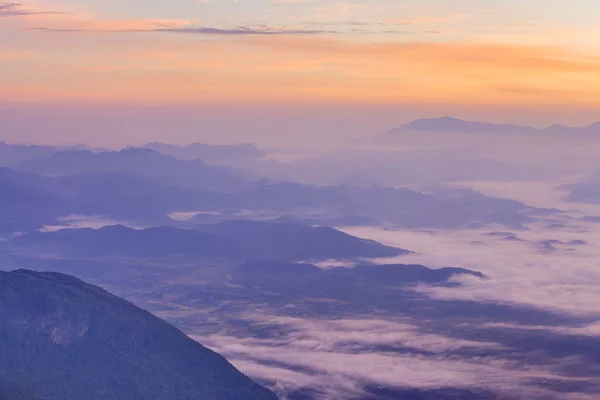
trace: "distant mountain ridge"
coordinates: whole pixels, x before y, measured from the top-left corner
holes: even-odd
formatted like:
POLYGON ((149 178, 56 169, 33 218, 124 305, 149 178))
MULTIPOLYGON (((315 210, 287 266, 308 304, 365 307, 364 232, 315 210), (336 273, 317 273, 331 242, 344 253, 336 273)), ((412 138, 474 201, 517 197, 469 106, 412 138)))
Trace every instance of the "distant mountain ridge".
POLYGON ((0 142, 0 166, 11 167, 16 165, 26 160, 34 158, 50 156, 59 150, 57 147, 51 146, 30 145, 10 144, 4 142, 0 142))
POLYGON ((267 154, 252 143, 243 143, 231 145, 212 145, 200 143, 193 143, 186 145, 175 145, 156 142, 152 142, 141 147, 150 149, 159 153, 176 157, 184 160, 201 159, 207 162, 220 164, 228 159, 234 158, 241 159, 253 159, 262 157, 267 154))
POLYGON ((394 285, 403 286, 417 283, 440 284, 446 284, 452 277, 463 275, 484 279, 484 275, 480 272, 462 268, 451 268, 431 269, 421 265, 404 265, 400 264, 355 266, 351 268, 339 267, 323 269, 311 264, 288 263, 269 260, 259 260, 245 263, 239 267, 234 279, 246 285, 259 286, 265 286, 274 291, 291 291, 303 288, 330 285, 349 286, 356 284, 394 285))
POLYGON ((483 133, 506 134, 536 134, 559 135, 600 135, 600 121, 586 127, 570 127, 556 124, 540 129, 529 126, 510 124, 502 124, 463 120, 452 117, 440 117, 442 118, 419 119, 391 130, 384 135, 391 136, 408 132, 437 132, 460 133, 483 133))
POLYGON ((322 228, 286 223, 246 221, 225 222, 204 227, 204 231, 169 227, 165 226, 138 230, 119 225, 109 226, 99 229, 64 229, 53 232, 37 232, 15 237, 9 243, 19 248, 44 250, 56 254, 85 257, 146 257, 157 258, 174 256, 227 258, 236 260, 273 259, 288 261, 305 260, 319 260, 339 258, 376 258, 398 256, 409 252, 405 250, 383 245, 377 242, 355 237, 331 228, 322 228))
POLYGON ((42 225, 52 223, 59 216, 67 213, 68 209, 64 201, 59 197, 42 187, 35 186, 19 183, 17 179, 13 180, 9 179, 5 181, 0 180, 0 234, 15 232, 21 232, 41 227, 42 225))
POLYGON ((376 258, 397 256, 410 253, 406 250, 384 245, 372 240, 362 239, 328 227, 315 227, 293 223, 240 220, 232 220, 201 228, 206 231, 236 242, 244 249, 247 254, 251 254, 255 259, 271 258, 275 259, 292 260, 363 258, 376 258))
POLYGON ((58 176, 91 172, 116 172, 137 174, 145 176, 151 175, 157 179, 162 179, 173 185, 205 189, 226 190, 239 188, 245 184, 245 179, 234 174, 228 169, 209 165, 198 159, 190 160, 181 160, 175 157, 162 154, 149 149, 135 148, 130 148, 119 151, 96 153, 87 150, 79 151, 61 151, 48 156, 27 160, 19 164, 16 169, 23 171, 52 176, 58 176))
POLYGON ((9 167, 13 167, 21 163, 31 159, 50 156, 60 151, 78 151, 87 150, 95 153, 100 152, 109 151, 111 150, 100 148, 95 148, 82 144, 67 146, 27 145, 29 144, 10 144, 0 141, 0 166, 9 167))

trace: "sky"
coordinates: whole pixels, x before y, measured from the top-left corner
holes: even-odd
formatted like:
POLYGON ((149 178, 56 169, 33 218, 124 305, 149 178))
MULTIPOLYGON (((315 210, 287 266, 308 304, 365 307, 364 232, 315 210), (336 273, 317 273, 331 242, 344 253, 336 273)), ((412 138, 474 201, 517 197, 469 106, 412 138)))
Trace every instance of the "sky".
MULTIPOLYGON (((203 107, 207 116, 215 113, 205 107, 221 107, 217 114, 228 115, 229 110, 264 105, 256 115, 265 120, 278 111, 277 107, 345 110, 340 113, 353 114, 357 108, 372 121, 391 120, 396 113, 398 123, 420 116, 433 116, 442 112, 467 117, 543 125, 557 122, 581 125, 593 122, 600 109, 600 3, 596 0, 528 0, 429 0, 413 1, 391 0, 128 0, 0 0, 0 104, 20 107, 74 105, 100 108, 118 105, 158 105, 203 107)), ((333 124, 339 113, 327 122, 333 124)), ((249 123, 247 118, 238 128, 249 123)))

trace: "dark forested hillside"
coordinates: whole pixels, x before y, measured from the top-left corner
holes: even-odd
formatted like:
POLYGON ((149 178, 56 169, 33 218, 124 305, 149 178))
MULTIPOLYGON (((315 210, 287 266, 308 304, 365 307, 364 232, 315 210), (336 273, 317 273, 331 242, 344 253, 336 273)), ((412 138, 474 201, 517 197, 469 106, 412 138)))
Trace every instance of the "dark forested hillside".
POLYGON ((69 276, 55 273, 39 273, 21 270, 0 274, 0 384, 0 398, 29 399, 29 391, 41 400, 121 400, 125 399, 188 400, 275 400, 276 396, 239 372, 221 356, 192 340, 174 327, 124 300, 69 276))

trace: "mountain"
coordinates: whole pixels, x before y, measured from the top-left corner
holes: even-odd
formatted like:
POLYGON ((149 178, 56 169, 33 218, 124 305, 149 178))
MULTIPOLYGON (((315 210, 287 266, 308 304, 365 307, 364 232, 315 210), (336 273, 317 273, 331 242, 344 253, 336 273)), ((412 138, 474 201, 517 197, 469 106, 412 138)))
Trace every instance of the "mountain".
POLYGON ((580 127, 571 127, 560 125, 555 124, 548 127, 540 131, 544 134, 574 136, 578 135, 585 136, 585 135, 596 136, 596 135, 600 136, 600 122, 596 122, 588 126, 580 127))
POLYGON ((444 268, 436 270, 419 265, 367 265, 350 268, 342 267, 323 269, 311 264, 288 263, 270 260, 263 260, 249 262, 239 266, 232 279, 236 283, 250 287, 260 288, 269 292, 291 294, 301 294, 306 297, 315 296, 325 296, 344 293, 349 298, 368 287, 399 287, 423 283, 431 285, 447 284, 448 280, 457 275, 468 275, 480 278, 485 278, 480 272, 459 268, 444 268))
POLYGON ((208 165, 200 160, 183 161, 171 156, 167 156, 148 149, 131 148, 114 152, 95 153, 88 151, 62 151, 49 156, 25 161, 18 165, 18 170, 52 176, 58 176, 97 171, 130 173, 146 176, 151 176, 173 185, 197 189, 229 190, 239 188, 245 184, 245 180, 226 169, 208 165))
POLYGON ((95 230, 90 228, 82 229, 64 229, 53 232, 36 232, 14 238, 12 242, 18 247, 29 246, 43 250, 84 257, 108 257, 115 256, 159 258, 180 255, 199 257, 240 257, 243 253, 236 244, 231 241, 209 233, 199 231, 180 229, 169 227, 160 227, 138 230, 119 225, 114 225, 95 230))
POLYGON ((243 208, 278 209, 284 206, 288 209, 299 208, 331 206, 340 202, 346 200, 343 194, 338 193, 335 189, 331 188, 299 184, 287 182, 280 183, 260 185, 237 194, 232 199, 232 204, 243 208))
POLYGON ((233 220, 201 228, 206 231, 234 241, 255 259, 304 260, 362 258, 375 258, 396 256, 409 253, 405 250, 383 245, 375 241, 358 238, 328 227, 315 227, 297 224, 259 221, 233 220))
POLYGON ((0 201, 3 208, 0 212, 0 224, 6 223, 6 231, 38 229, 45 225, 55 222, 56 218, 75 214, 79 215, 98 216, 119 221, 133 222, 139 225, 155 226, 173 222, 167 215, 174 212, 192 211, 221 204, 222 194, 189 189, 171 184, 154 177, 121 172, 103 171, 95 171, 78 174, 52 177, 0 167, 0 183, 4 196, 0 201), (15 224, 20 221, 24 223, 21 228, 10 228, 10 223, 15 224))
POLYGON ((71 213, 75 214, 104 216, 122 221, 134 221, 142 224, 157 225, 168 223, 170 219, 166 215, 175 212, 196 211, 205 207, 212 207, 220 201, 222 196, 216 193, 190 189, 172 184, 155 177, 121 172, 103 171, 95 171, 79 174, 56 177, 51 183, 52 190, 69 199, 71 206, 71 213))
POLYGON ((451 117, 444 117, 432 119, 419 119, 394 129, 387 134, 392 135, 407 132, 442 132, 465 133, 485 133, 508 134, 534 134, 539 131, 532 127, 508 124, 496 124, 461 120, 451 117))
POLYGON ((555 176, 554 167, 510 163, 483 157, 473 150, 465 149, 417 149, 400 151, 362 148, 353 150, 349 149, 317 155, 290 162, 264 162, 248 167, 263 177, 279 181, 287 180, 311 184, 332 185, 344 183, 362 186, 400 186, 445 181, 480 180, 508 181, 521 180, 544 180, 555 176))
POLYGON ((408 252, 404 250, 382 245, 376 242, 351 236, 331 228, 316 228, 295 224, 242 221, 231 221, 205 227, 204 231, 174 228, 165 226, 138 230, 119 225, 109 226, 99 229, 64 229, 52 232, 35 232, 13 238, 9 244, 18 248, 44 251, 62 255, 86 257, 145 257, 156 258, 177 256, 198 257, 222 257, 234 259, 258 259, 269 258, 281 260, 318 260, 336 258, 368 258, 397 256, 408 252))
POLYGON ((155 142, 151 142, 143 147, 163 154, 176 157, 183 160, 203 159, 203 161, 220 165, 229 165, 242 159, 256 159, 264 156, 267 154, 253 144, 246 143, 230 145, 211 145, 199 143, 194 143, 184 146, 180 146, 155 142))
POLYGON ((374 225, 373 221, 368 218, 356 215, 349 214, 333 218, 298 217, 291 215, 286 215, 270 220, 270 222, 294 223, 306 225, 336 227, 353 226, 370 226, 374 225))
POLYGON ((0 377, 0 400, 36 400, 36 396, 34 392, 12 382, 6 380, 0 377))
POLYGON ((600 135, 600 121, 586 127, 569 127, 555 124, 543 129, 538 129, 534 127, 510 124, 498 124, 463 120, 451 117, 441 117, 443 118, 423 119, 419 119, 389 131, 385 136, 392 136, 404 133, 426 132, 470 133, 517 134, 537 134, 560 135, 572 136, 575 135, 600 135))
POLYGON ((51 146, 25 145, 13 144, 8 144, 4 142, 0 142, 0 166, 11 167, 15 166, 27 160, 42 157, 46 157, 51 155, 58 151, 58 148, 51 146))
MULTIPOLYGON (((278 222, 296 222, 306 225, 348 226, 353 225, 379 225, 389 222, 399 227, 414 228, 420 227, 451 228, 465 227, 472 223, 496 223, 517 227, 532 220, 527 214, 532 208, 520 202, 487 196, 470 190, 439 190, 420 192, 408 188, 338 186, 316 186, 291 183, 266 183, 243 184, 240 190, 222 192, 215 188, 204 189, 205 185, 197 185, 196 175, 184 176, 189 182, 182 182, 180 175, 150 174, 146 171, 96 170, 52 177, 0 167, 0 185, 30 188, 30 201, 21 203, 17 201, 3 211, 9 226, 19 215, 34 224, 25 230, 37 229, 52 222, 55 218, 74 214, 103 217, 139 226, 155 226, 176 224, 168 215, 179 212, 210 212, 210 219, 206 213, 178 226, 197 228, 200 223, 246 218, 240 210, 268 211, 274 219, 283 216, 278 222), (35 221, 34 217, 54 204, 54 208, 35 221), (17 214, 9 210, 20 209, 17 214), (53 201, 43 200, 53 196, 53 201)), ((183 161, 142 149, 160 158, 166 157, 177 165, 196 162, 183 161)), ((223 173, 231 177, 227 172, 220 171, 215 175, 208 171, 209 179, 223 173)))
POLYGON ((0 167, 0 181, 9 183, 25 185, 34 186, 47 186, 51 183, 51 178, 39 175, 39 174, 17 171, 13 169, 6 167, 0 167))
POLYGON ((95 153, 110 152, 111 150, 112 149, 101 147, 92 147, 82 143, 79 144, 63 146, 60 146, 59 149, 65 151, 89 151, 95 153))
POLYGON ((19 270, 12 272, 0 272, 0 375, 2 379, 32 391, 45 400, 97 400, 144 399, 167 400, 277 400, 276 395, 255 383, 238 371, 222 357, 189 338, 176 328, 134 305, 103 290, 66 275, 19 270))
POLYGON ((283 183, 264 185, 232 195, 229 201, 222 203, 235 208, 262 210, 275 210, 281 213, 292 214, 296 212, 316 209, 329 215, 322 220, 350 215, 358 215, 378 224, 389 222, 401 227, 410 228, 426 227, 439 228, 458 228, 467 226, 472 223, 494 223, 517 227, 532 220, 524 213, 533 208, 517 201, 487 196, 471 190, 445 189, 425 193, 406 188, 374 187, 361 188, 347 185, 335 186, 316 186, 283 183))
POLYGON ((41 228, 46 224, 54 222, 56 218, 66 213, 68 209, 66 202, 60 197, 45 189, 40 187, 17 183, 10 180, 0 180, 0 233, 2 234, 41 228))

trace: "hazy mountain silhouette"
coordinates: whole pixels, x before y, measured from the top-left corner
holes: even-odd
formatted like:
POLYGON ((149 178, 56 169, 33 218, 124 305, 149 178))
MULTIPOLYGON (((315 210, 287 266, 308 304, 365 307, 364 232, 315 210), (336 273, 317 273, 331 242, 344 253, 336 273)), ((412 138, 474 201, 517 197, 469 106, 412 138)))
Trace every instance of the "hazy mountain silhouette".
POLYGON ((28 145, 10 144, 4 142, 0 142, 0 166, 11 167, 30 159, 49 156, 57 152, 58 148, 51 146, 28 145))
POLYGON ((298 160, 293 162, 278 162, 271 160, 249 166, 259 175, 280 181, 287 180, 309 184, 332 185, 344 183, 361 186, 377 185, 382 186, 395 186, 445 181, 482 180, 507 181, 522 180, 545 180, 555 176, 555 168, 538 165, 523 165, 486 158, 469 149, 421 149, 400 151, 360 149, 339 151, 298 160))
POLYGON ((20 231, 26 231, 40 228, 44 225, 55 221, 57 217, 65 214, 68 209, 66 202, 60 197, 41 187, 22 184, 8 180, 8 181, 0 180, 0 233, 10 233, 20 231))
POLYGON ((43 187, 47 188, 51 186, 52 178, 44 176, 34 173, 25 172, 21 171, 17 171, 11 168, 5 167, 0 167, 0 181, 10 183, 32 186, 43 187))
POLYGON ((86 257, 105 257, 116 256, 139 257, 166 257, 176 255, 183 255, 201 257, 241 257, 242 253, 238 246, 231 241, 209 233, 193 230, 188 230, 169 227, 160 227, 138 230, 119 225, 115 225, 96 229, 87 228, 83 229, 64 229, 53 232, 36 232, 14 238, 12 242, 18 246, 32 246, 36 248, 70 255, 86 257))
POLYGON ((395 256, 408 253, 407 250, 386 246, 371 240, 361 239, 327 227, 314 227, 298 224, 240 220, 233 220, 201 228, 207 231, 234 241, 244 248, 247 254, 251 254, 255 258, 267 258, 287 260, 301 260, 347 258, 362 257, 366 258, 395 256))
POLYGON ((132 148, 115 152, 95 153, 88 151, 62 151, 46 157, 25 161, 18 166, 19 170, 54 176, 66 175, 97 171, 108 171, 130 173, 141 175, 151 175, 156 178, 168 182, 172 185, 177 185, 190 188, 203 189, 227 190, 239 188, 245 183, 244 179, 235 175, 228 170, 223 168, 210 166, 199 160, 184 161, 171 156, 167 156, 148 149, 132 148))
POLYGON ((13 223, 21 221, 25 223, 19 230, 39 229, 44 225, 54 223, 56 218, 74 214, 105 217, 121 221, 129 221, 141 224, 157 225, 172 222, 166 215, 178 211, 196 210, 203 207, 213 207, 224 199, 221 194, 194 190, 180 187, 150 176, 119 172, 96 171, 72 175, 49 177, 27 172, 15 171, 8 168, 0 168, 0 186, 4 188, 4 196, 0 201, 5 206, 0 213, 0 222, 13 223))
POLYGON ((44 400, 106 400, 110 399, 219 400, 277 400, 276 396, 268 390, 258 385, 238 371, 222 357, 189 338, 176 328, 128 302, 100 289, 69 276, 55 273, 41 273, 21 270, 13 272, 0 272, 0 376, 5 380, 30 388, 44 400))
POLYGON ((318 208, 328 210, 331 218, 337 218, 352 214, 367 218, 375 223, 390 222, 401 227, 431 227, 450 228, 463 227, 473 222, 502 224, 517 227, 531 220, 524 212, 533 209, 525 204, 513 200, 490 197, 470 190, 447 189, 425 193, 405 188, 372 187, 362 188, 351 186, 316 186, 285 183, 264 185, 230 196, 231 203, 224 203, 230 206, 252 209, 271 209, 286 213, 297 210, 318 208))
MULTIPOLYGON (((35 223, 32 228, 36 229, 53 221, 56 217, 76 214, 107 217, 119 221, 149 226, 174 224, 168 215, 175 212, 192 212, 209 211, 219 213, 211 220, 216 221, 240 218, 231 210, 267 210, 276 215, 286 215, 287 221, 330 226, 377 224, 388 222, 400 227, 430 227, 453 228, 467 226, 472 223, 496 223, 517 227, 532 220, 527 213, 535 210, 520 202, 492 197, 468 190, 436 190, 425 193, 406 188, 337 186, 315 186, 292 183, 259 183, 249 184, 226 171, 200 163, 203 172, 199 174, 177 175, 178 167, 186 171, 189 163, 196 166, 196 161, 183 161, 147 150, 141 150, 172 166, 172 176, 167 165, 164 173, 152 170, 137 171, 145 162, 134 162, 134 172, 119 170, 118 165, 102 162, 98 168, 108 164, 108 170, 96 170, 53 177, 26 172, 0 168, 0 185, 7 185, 7 194, 20 189, 22 196, 29 188, 29 202, 12 201, 12 208, 22 210, 19 214, 7 207, 3 214, 8 218, 7 223, 17 222, 20 215, 35 223), (216 187, 235 186, 242 181, 240 190, 221 192, 216 187), (213 181, 215 186, 199 184, 203 181, 213 181), (42 195, 53 197, 54 201, 46 201, 42 195), (54 208, 48 212, 49 205, 54 208)), ((126 166, 134 158, 120 153, 107 153, 109 157, 126 158, 126 166)), ((94 160, 102 154, 85 153, 84 158, 94 160)), ((207 222, 206 217, 198 218, 198 223, 207 222)), ((5 204, 11 201, 8 195, 5 204)))
POLYGON ((571 185, 564 185, 570 192, 565 199, 569 201, 593 204, 600 204, 600 168, 597 168, 582 182, 571 185))
POLYGON ((340 267, 328 269, 323 269, 311 264, 299 264, 268 260, 261 260, 246 263, 238 267, 232 276, 233 282, 249 287, 259 288, 265 291, 305 297, 333 296, 350 299, 355 296, 361 291, 369 291, 376 287, 401 287, 422 283, 430 285, 447 285, 448 280, 456 275, 469 275, 481 278, 485 277, 478 272, 460 268, 444 268, 437 270, 418 265, 367 265, 350 268, 340 267))
POLYGON ((117 220, 132 221, 153 225, 169 223, 170 219, 166 215, 178 211, 191 211, 206 207, 212 207, 220 202, 222 196, 218 193, 209 192, 190 189, 171 184, 166 180, 150 176, 119 172, 96 171, 80 174, 63 176, 53 179, 52 188, 59 194, 68 198, 71 205, 71 213, 87 215, 98 215, 110 217, 117 220))
POLYGON ((588 126, 580 127, 572 127, 560 125, 552 125, 546 128, 541 130, 541 132, 546 134, 565 135, 600 135, 600 122, 596 122, 588 126))
POLYGON ((286 182, 280 183, 259 185, 248 190, 238 193, 231 197, 232 205, 250 209, 256 208, 265 209, 282 209, 305 208, 329 206, 349 200, 343 194, 338 192, 334 187, 322 187, 286 182))
POLYGON ((406 132, 445 132, 468 133, 504 133, 508 134, 537 133, 537 129, 531 127, 508 124, 496 124, 461 120, 451 117, 441 117, 443 118, 425 119, 419 119, 394 129, 388 133, 391 134, 406 132))
POLYGON ((417 132, 480 133, 509 134, 542 134, 565 135, 600 135, 600 121, 585 127, 570 127, 559 125, 552 125, 546 128, 540 129, 528 126, 509 124, 500 124, 471 121, 467 121, 451 117, 441 117, 443 118, 419 119, 389 131, 386 135, 391 136, 404 133, 417 132))
POLYGON ((270 220, 270 222, 295 223, 306 225, 327 226, 331 227, 356 226, 371 226, 375 223, 371 219, 357 215, 348 214, 333 218, 299 217, 291 215, 286 215, 270 220))
POLYGON ((119 225, 109 226, 99 229, 64 229, 53 232, 36 232, 12 238, 11 245, 71 256, 92 257, 104 257, 117 256, 157 258, 175 256, 202 257, 224 257, 236 259, 258 259, 269 258, 283 260, 317 260, 334 258, 375 257, 385 257, 406 254, 405 250, 382 245, 376 242, 354 237, 330 228, 317 228, 295 224, 274 223, 247 221, 231 221, 204 227, 205 231, 164 227, 151 228, 138 230, 119 225))
POLYGON ((4 142, 0 142, 0 166, 10 167, 14 167, 28 160, 50 156, 60 151, 79 151, 84 150, 91 151, 95 153, 110 151, 110 150, 102 148, 95 148, 82 144, 67 146, 51 146, 35 145, 13 144, 8 144, 4 142))
POLYGON ((220 165, 229 165, 233 163, 237 163, 240 159, 253 159, 262 157, 267 154, 253 144, 246 143, 230 145, 211 145, 199 143, 194 143, 182 146, 167 144, 156 142, 152 142, 142 147, 164 154, 172 156, 185 160, 202 159, 203 161, 220 165))

